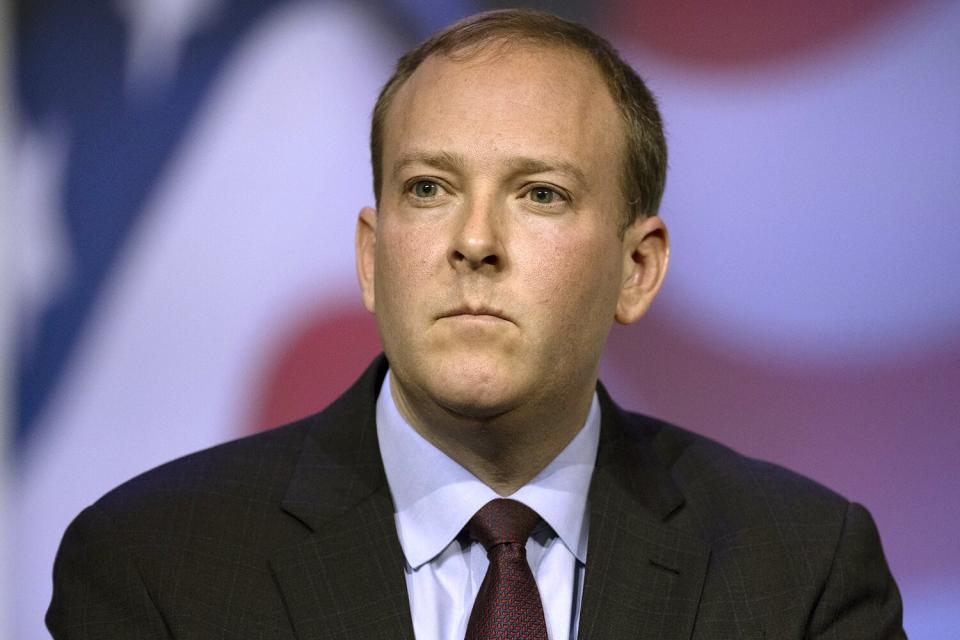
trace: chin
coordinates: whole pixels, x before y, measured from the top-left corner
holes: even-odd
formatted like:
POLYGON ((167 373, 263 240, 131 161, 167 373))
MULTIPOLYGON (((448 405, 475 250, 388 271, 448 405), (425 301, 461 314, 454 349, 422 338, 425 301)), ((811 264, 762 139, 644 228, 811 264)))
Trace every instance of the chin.
POLYGON ((447 411, 470 418, 483 419, 503 414, 515 406, 520 385, 517 368, 506 366, 501 363, 477 357, 464 359, 457 358, 436 368, 437 375, 432 385, 435 401, 447 411))

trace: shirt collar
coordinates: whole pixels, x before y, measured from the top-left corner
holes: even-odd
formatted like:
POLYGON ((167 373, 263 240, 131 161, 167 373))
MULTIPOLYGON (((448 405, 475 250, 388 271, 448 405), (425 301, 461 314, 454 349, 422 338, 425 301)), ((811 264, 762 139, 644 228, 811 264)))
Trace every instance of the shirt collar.
MULTIPOLYGON (((489 487, 418 434, 401 415, 393 399, 389 371, 383 381, 376 408, 376 421, 378 441, 388 482, 395 505, 398 536, 408 564, 415 569, 439 555, 458 534, 480 507, 499 496, 489 487)), ((600 412, 598 400, 594 393, 588 416, 583 427, 562 452, 532 480, 510 497, 537 511, 579 561, 585 564, 587 544, 587 496, 599 442, 600 412)))

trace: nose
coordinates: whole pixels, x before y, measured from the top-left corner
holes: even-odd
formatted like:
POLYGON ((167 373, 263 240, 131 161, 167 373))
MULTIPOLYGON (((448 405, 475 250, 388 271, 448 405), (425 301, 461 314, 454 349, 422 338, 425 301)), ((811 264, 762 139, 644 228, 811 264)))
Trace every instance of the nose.
POLYGON ((449 263, 456 269, 467 267, 472 270, 487 268, 498 270, 503 267, 505 255, 502 244, 502 222, 500 212, 490 198, 481 198, 468 203, 461 213, 461 218, 453 235, 449 256, 449 263))

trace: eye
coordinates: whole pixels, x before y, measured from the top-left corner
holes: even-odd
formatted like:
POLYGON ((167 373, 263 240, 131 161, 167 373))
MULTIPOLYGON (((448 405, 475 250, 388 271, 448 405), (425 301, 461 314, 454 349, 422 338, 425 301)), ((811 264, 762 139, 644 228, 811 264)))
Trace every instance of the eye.
POLYGON ((556 190, 552 188, 544 186, 537 186, 530 189, 527 193, 527 197, 536 204, 545 205, 550 205, 565 201, 567 199, 556 190))
POLYGON ((410 190, 413 195, 418 198, 431 198, 435 197, 441 193, 443 189, 437 182, 430 180, 418 180, 411 185, 410 190))

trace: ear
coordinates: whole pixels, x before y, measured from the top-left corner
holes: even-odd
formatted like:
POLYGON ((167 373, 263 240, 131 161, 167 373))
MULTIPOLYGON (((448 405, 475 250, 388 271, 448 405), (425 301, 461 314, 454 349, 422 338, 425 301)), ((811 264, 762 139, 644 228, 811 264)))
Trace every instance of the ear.
POLYGON ((375 309, 375 277, 376 243, 377 211, 370 207, 364 207, 360 212, 358 218, 355 239, 356 267, 359 282, 363 297, 364 305, 369 312, 373 313, 375 309))
POLYGON ((644 218, 637 218, 625 231, 623 241, 623 272, 622 285, 615 315, 617 322, 627 325, 634 322, 643 316, 660 290, 666 273, 669 261, 669 238, 666 226, 658 215, 644 218))

